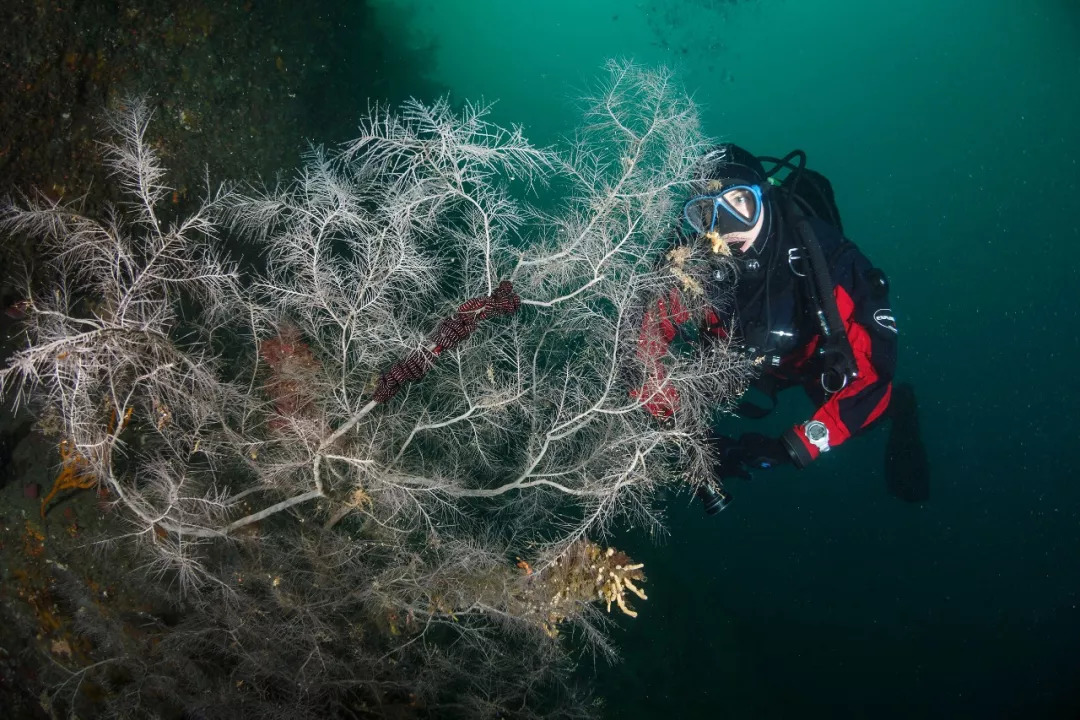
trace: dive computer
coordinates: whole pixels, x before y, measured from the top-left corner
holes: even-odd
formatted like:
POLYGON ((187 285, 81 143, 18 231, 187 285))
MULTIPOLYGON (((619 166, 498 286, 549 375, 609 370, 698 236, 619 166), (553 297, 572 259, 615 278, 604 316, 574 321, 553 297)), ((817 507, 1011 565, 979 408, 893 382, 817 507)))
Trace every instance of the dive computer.
POLYGON ((803 430, 806 437, 821 453, 830 451, 829 438, 829 432, 827 426, 820 420, 807 421, 803 426, 803 430))

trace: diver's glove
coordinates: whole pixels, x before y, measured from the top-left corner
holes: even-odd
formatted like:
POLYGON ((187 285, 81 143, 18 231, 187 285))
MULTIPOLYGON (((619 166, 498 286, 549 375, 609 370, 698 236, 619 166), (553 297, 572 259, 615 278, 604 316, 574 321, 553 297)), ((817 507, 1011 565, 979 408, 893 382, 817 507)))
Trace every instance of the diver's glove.
POLYGON ((714 472, 718 478, 722 480, 733 477, 751 479, 750 470, 766 469, 792 463, 792 459, 784 443, 778 438, 769 437, 760 433, 745 433, 737 439, 716 435, 710 436, 709 441, 717 453, 717 461, 714 467, 714 472))

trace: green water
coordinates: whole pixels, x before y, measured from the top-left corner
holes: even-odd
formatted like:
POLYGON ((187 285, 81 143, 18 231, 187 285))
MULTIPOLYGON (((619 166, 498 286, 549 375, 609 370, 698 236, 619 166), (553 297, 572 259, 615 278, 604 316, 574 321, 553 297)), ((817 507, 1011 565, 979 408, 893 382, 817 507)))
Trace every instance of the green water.
MULTIPOLYGON (((741 2, 427 1, 383 4, 402 42, 431 49, 428 77, 458 97, 497 99, 496 119, 522 123, 537 143, 552 142, 573 127, 579 97, 608 56, 671 64, 702 106, 708 132, 766 155, 801 147, 835 185, 848 233, 889 276, 902 339, 899 377, 916 386, 933 470, 933 499, 919 508, 886 497, 882 469, 883 431, 854 441, 804 472, 781 470, 734 488, 738 499, 720 518, 705 519, 697 507, 678 500, 670 509, 670 537, 651 547, 641 538, 627 538, 648 569, 650 599, 637 620, 620 619, 624 664, 595 671, 611 717, 1075 717, 1080 711, 1080 542, 1076 357, 1078 348, 1077 118, 1080 111, 1080 10, 1073 2, 922 0, 904 3, 772 0, 741 2)), ((800 398, 783 398, 783 422, 799 421, 808 408, 800 398)))

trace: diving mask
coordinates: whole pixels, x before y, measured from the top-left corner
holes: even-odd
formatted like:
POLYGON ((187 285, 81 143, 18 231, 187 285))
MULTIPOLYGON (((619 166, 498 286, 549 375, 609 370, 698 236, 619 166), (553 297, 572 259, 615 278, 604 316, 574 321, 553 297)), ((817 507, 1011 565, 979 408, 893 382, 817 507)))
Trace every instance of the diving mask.
POLYGON ((762 222, 763 202, 761 186, 754 184, 739 184, 723 188, 716 193, 692 197, 684 206, 684 219, 697 234, 704 236, 718 236, 730 242, 742 242, 744 252, 756 238, 762 222))

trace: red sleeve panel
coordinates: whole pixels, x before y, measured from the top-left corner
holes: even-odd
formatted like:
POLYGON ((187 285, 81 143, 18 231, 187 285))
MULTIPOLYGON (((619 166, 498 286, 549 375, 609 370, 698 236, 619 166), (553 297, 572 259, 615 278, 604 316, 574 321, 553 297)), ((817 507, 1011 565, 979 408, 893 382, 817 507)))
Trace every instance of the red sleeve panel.
MULTIPOLYGON (((884 291, 870 286, 865 277, 870 264, 860 255, 860 260, 839 277, 834 276, 834 294, 857 364, 858 376, 838 392, 824 395, 820 406, 810 419, 823 422, 828 430, 828 448, 837 447, 878 419, 888 407, 895 368, 897 339, 895 322, 884 291)), ((807 439, 803 423, 790 429, 783 437, 798 466, 804 466, 818 457, 821 451, 807 439)))
POLYGON ((640 401, 648 411, 656 417, 663 418, 672 416, 678 408, 678 392, 667 379, 667 374, 662 361, 677 334, 678 325, 687 321, 690 315, 683 304, 679 290, 672 287, 667 294, 656 301, 655 305, 650 305, 643 318, 637 345, 637 357, 645 369, 646 377, 641 388, 630 391, 629 396, 640 401))

